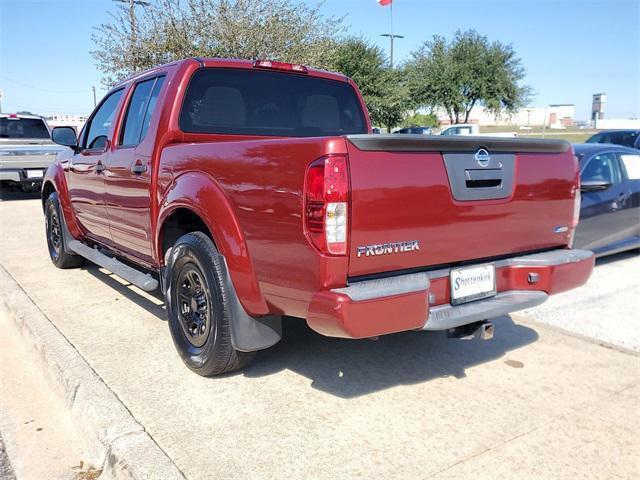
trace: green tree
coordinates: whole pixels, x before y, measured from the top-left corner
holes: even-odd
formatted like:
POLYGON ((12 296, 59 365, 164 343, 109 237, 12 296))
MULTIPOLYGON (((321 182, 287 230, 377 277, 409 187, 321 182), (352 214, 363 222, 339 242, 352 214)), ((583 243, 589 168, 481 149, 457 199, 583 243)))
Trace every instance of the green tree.
POLYGON ((526 74, 512 46, 497 42, 490 42, 486 36, 481 35, 473 29, 465 32, 457 31, 451 42, 440 36, 434 36, 432 40, 426 42, 416 51, 412 53, 410 61, 406 65, 409 89, 413 98, 422 106, 442 108, 446 111, 452 123, 468 122, 471 109, 477 105, 482 105, 491 112, 499 116, 502 112, 512 113, 527 103, 531 90, 520 83, 526 74))
POLYGON ((103 74, 103 82, 107 87, 132 74, 159 64, 191 56, 256 59, 261 58, 299 63, 325 68, 329 63, 335 39, 345 31, 341 18, 323 16, 319 11, 321 3, 313 8, 294 0, 152 0, 148 6, 136 6, 134 22, 130 16, 128 6, 118 6, 110 21, 97 27, 94 36, 95 50, 91 52, 103 74))
POLYGON ((350 37, 338 42, 333 46, 332 57, 327 67, 331 70, 341 73, 353 79, 360 89, 374 124, 385 126, 390 130, 401 122, 410 107, 409 102, 408 90, 404 80, 403 72, 388 68, 388 61, 382 49, 360 38, 350 37))
POLYGON ((405 127, 417 126, 434 127, 439 127, 439 122, 437 116, 433 113, 422 114, 418 113, 415 113, 405 118, 402 122, 402 126, 405 127))

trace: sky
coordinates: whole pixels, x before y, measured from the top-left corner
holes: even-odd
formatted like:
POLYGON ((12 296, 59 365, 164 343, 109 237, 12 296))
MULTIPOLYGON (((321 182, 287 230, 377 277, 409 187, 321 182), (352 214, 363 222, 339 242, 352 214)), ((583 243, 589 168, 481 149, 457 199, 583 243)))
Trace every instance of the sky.
MULTIPOLYGON (((640 0, 393 0, 394 32, 406 38, 395 40, 395 64, 409 58, 410 53, 435 34, 451 37, 457 29, 474 29, 494 40, 512 44, 527 72, 524 82, 533 89, 534 96, 530 106, 544 106, 552 104, 576 104, 576 120, 588 120, 592 93, 607 92, 606 118, 640 118, 640 0)), ((98 99, 105 93, 100 74, 91 56, 93 27, 110 20, 107 11, 116 9, 113 0, 0 0, 0 87, 3 112, 26 110, 45 115, 60 113, 89 114, 93 106, 92 86, 96 86, 98 99)), ((321 8, 324 14, 343 17, 350 33, 361 36, 389 50, 388 40, 379 36, 390 30, 390 8, 379 6, 375 0, 326 0, 321 8)), ((318 0, 303 0, 310 5, 318 5, 318 0)))

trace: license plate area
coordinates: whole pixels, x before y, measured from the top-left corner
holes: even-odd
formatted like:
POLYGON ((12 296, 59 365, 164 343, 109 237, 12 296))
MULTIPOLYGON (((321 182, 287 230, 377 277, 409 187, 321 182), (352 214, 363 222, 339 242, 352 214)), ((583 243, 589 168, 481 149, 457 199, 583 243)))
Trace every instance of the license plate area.
POLYGON ((31 179, 35 178, 39 179, 43 178, 43 170, 37 169, 30 169, 26 170, 26 178, 31 179))
POLYGON ((475 266, 463 267, 451 269, 450 275, 451 297, 451 304, 456 305, 493 296, 496 294, 495 269, 495 264, 485 264, 475 266))

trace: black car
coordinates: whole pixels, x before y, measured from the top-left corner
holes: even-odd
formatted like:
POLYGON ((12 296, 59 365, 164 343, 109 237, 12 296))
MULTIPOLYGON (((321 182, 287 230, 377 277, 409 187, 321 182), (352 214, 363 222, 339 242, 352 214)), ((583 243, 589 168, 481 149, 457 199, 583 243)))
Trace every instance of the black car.
POLYGON ((640 154, 638 150, 610 144, 579 144, 573 146, 580 165, 581 189, 581 204, 580 219, 575 235, 574 248, 593 250, 598 257, 626 250, 640 248, 640 154))
POLYGON ((400 129, 394 132, 396 134, 414 134, 429 135, 432 133, 432 129, 430 127, 418 126, 411 126, 413 127, 408 127, 400 129))
POLYGON ((607 131, 603 131, 596 134, 587 139, 586 143, 601 143, 621 145, 632 148, 640 149, 640 130, 611 130, 607 131))

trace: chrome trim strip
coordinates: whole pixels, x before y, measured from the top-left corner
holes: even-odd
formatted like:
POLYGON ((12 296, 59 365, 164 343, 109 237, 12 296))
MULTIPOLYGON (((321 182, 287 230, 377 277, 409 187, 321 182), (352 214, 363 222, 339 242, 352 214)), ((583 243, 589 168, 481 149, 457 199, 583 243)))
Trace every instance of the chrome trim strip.
POLYGON ((497 317, 520 310, 537 306, 545 302, 549 296, 543 291, 522 291, 514 290, 499 293, 494 297, 455 306, 448 304, 437 306, 430 308, 428 320, 422 330, 444 330, 483 320, 497 317))
MULTIPOLYGON (((550 251, 514 257, 500 260, 493 262, 497 268, 513 266, 548 266, 579 262, 587 259, 593 256, 593 252, 586 250, 559 249, 550 251)), ((451 268, 444 268, 427 272, 431 280, 448 277, 450 273, 451 268)), ((476 264, 465 264, 461 267, 472 267, 476 264)), ((484 261, 477 264, 492 263, 484 261)))
POLYGON ((593 256, 593 252, 586 250, 559 249, 540 253, 505 259, 496 262, 496 268, 508 266, 548 266, 579 262, 587 259, 593 256))
POLYGON ((330 290, 334 293, 347 295, 352 301, 361 301, 386 297, 428 290, 430 285, 429 276, 426 272, 417 273, 364 281, 353 283, 347 287, 334 289, 330 290))

